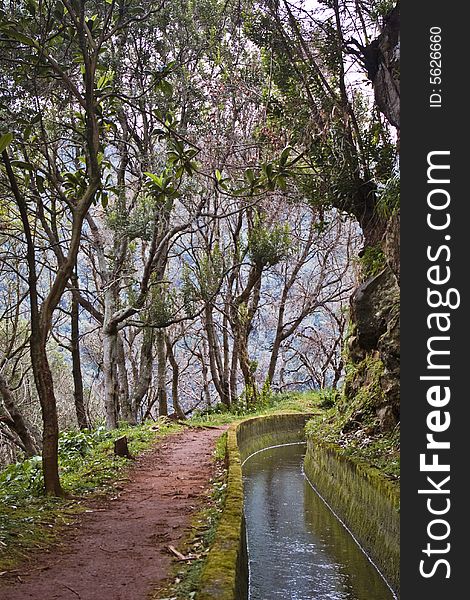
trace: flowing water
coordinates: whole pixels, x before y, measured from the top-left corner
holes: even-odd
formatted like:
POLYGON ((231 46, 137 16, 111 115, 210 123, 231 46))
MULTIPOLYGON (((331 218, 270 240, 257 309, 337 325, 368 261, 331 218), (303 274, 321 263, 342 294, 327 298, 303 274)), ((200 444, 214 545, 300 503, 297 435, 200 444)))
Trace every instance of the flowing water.
POLYGON ((243 469, 245 496, 245 511, 249 565, 249 600, 391 600, 394 596, 374 566, 368 559, 348 532, 313 489, 303 474, 302 467, 305 444, 295 444, 267 449, 251 456, 245 463, 243 469))

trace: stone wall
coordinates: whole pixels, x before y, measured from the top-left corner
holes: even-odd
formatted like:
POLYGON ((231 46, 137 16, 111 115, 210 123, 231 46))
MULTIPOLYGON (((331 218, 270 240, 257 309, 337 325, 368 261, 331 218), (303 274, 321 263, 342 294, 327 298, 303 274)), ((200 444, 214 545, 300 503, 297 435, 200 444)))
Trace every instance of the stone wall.
POLYGON ((382 572, 392 588, 398 592, 399 588, 400 537, 400 516, 399 512, 400 500, 398 486, 387 480, 381 472, 367 464, 344 455, 339 447, 310 438, 307 443, 307 452, 304 466, 306 475, 319 493, 351 531, 363 548, 382 572))
MULTIPOLYGON (((309 439, 304 469, 310 481, 347 526, 372 558, 395 590, 399 589, 399 493, 397 486, 388 481, 378 470, 342 455, 338 448, 309 439)), ((217 530, 216 537, 203 570, 201 590, 197 596, 197 600, 245 600, 247 596, 247 562, 243 510, 242 462, 255 452, 271 446, 305 440, 305 425, 311 415, 296 413, 284 413, 249 419, 232 425, 227 433, 228 488, 225 507, 217 530)))

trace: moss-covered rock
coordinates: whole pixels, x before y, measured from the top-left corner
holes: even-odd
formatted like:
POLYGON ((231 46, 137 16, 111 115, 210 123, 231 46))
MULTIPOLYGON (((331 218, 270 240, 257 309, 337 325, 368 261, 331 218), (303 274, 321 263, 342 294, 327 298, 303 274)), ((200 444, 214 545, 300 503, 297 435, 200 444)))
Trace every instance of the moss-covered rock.
POLYGON ((374 406, 379 425, 384 432, 393 429, 399 420, 400 408, 400 337, 399 314, 399 290, 397 278, 388 265, 380 273, 362 284, 356 291, 351 300, 351 320, 350 333, 347 340, 346 365, 346 376, 344 390, 345 402, 357 404, 362 401, 369 407, 374 406))

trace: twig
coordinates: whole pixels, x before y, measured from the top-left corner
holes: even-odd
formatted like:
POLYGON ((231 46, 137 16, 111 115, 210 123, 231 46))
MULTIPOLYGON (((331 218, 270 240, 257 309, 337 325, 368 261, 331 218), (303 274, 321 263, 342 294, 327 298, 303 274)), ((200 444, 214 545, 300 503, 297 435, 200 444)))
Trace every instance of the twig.
POLYGON ((81 595, 72 588, 65 584, 62 584, 63 586, 73 593, 79 598, 81 598, 81 595))
POLYGON ((197 557, 190 555, 186 556, 178 551, 174 546, 170 545, 166 548, 177 558, 181 561, 193 560, 197 557))

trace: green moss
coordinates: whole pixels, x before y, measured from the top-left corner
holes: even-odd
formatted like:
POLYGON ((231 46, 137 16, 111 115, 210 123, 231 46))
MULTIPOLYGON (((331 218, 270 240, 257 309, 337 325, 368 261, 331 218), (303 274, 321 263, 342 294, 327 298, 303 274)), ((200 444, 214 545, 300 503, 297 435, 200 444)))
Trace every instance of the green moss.
POLYGON ((243 509, 243 488, 240 455, 237 443, 237 425, 232 425, 227 434, 228 473, 227 480, 227 494, 224 509, 218 526, 215 540, 203 569, 200 592, 197 597, 201 600, 234 600, 237 588, 237 569, 242 553, 243 509))
POLYGON ((376 420, 376 416, 375 409, 384 401, 385 397, 381 381, 384 371, 384 366, 382 361, 377 353, 369 353, 360 363, 356 364, 349 362, 346 367, 346 373, 341 400, 339 404, 339 409, 342 416, 338 422, 338 426, 343 428, 345 423, 349 420, 353 420, 359 422, 366 420, 368 425, 373 424, 376 420))
POLYGON ((375 276, 383 270, 386 264, 385 255, 380 245, 376 245, 374 246, 367 246, 364 250, 362 255, 359 260, 362 272, 363 278, 368 279, 375 276))
POLYGON ((307 451, 304 468, 307 475, 319 492, 351 530, 364 548, 377 564, 392 586, 398 590, 399 586, 400 537, 400 521, 399 514, 400 498, 398 484, 387 479, 381 471, 356 457, 347 456, 342 448, 311 435, 308 439, 307 451))
POLYGON ((393 481, 398 482, 400 478, 400 431, 398 426, 393 431, 380 434, 366 439, 366 443, 362 440, 349 439, 347 447, 346 445, 343 450, 345 455, 354 457, 367 463, 375 467, 384 475, 393 481))
POLYGON ((398 479, 400 474, 400 434, 398 426, 391 431, 382 431, 377 414, 377 408, 384 404, 386 400, 382 384, 382 377, 384 373, 384 366, 377 354, 371 353, 358 364, 348 363, 342 397, 331 406, 324 410, 307 424, 307 434, 320 437, 325 441, 338 444, 342 447, 344 453, 366 461, 374 465, 390 478, 398 479))

